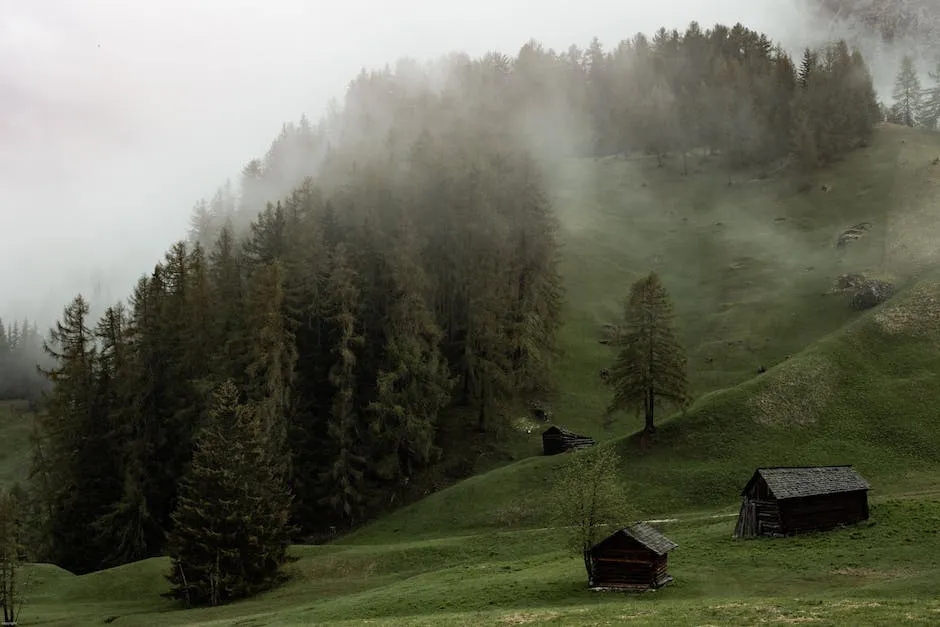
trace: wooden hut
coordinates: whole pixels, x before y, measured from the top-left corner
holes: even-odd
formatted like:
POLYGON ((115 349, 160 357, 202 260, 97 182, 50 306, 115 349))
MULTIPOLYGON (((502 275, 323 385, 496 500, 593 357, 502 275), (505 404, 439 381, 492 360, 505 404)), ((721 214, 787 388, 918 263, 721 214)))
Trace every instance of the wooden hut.
POLYGON ((667 570, 667 557, 669 552, 678 546, 647 523, 639 522, 614 533, 591 548, 589 554, 589 586, 606 589, 637 590, 657 589, 673 581, 667 570))
POLYGON ((589 437, 576 434, 563 428, 556 426, 552 426, 542 433, 543 447, 543 453, 546 455, 552 455, 575 449, 587 448, 596 444, 595 440, 589 437))
POLYGON ((743 499, 734 535, 736 537, 783 536, 804 532, 829 529, 842 525, 856 523, 867 519, 869 515, 867 496, 870 485, 849 466, 826 466, 822 467, 784 467, 758 468, 742 492, 743 499))

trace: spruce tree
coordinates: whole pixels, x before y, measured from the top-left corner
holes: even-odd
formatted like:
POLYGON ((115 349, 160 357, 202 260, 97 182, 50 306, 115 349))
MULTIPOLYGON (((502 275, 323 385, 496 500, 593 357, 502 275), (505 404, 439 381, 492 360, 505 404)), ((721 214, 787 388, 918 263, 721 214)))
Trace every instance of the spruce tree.
POLYGON ((88 326, 89 306, 82 296, 77 296, 65 310, 62 318, 51 332, 45 349, 55 362, 53 367, 43 372, 55 385, 47 399, 46 412, 37 418, 38 435, 46 452, 42 460, 34 456, 34 469, 49 477, 46 507, 49 514, 49 534, 54 551, 50 557, 53 562, 73 572, 84 573, 100 567, 102 558, 101 540, 94 531, 94 524, 110 504, 113 497, 111 484, 114 479, 110 465, 112 453, 109 443, 111 429, 107 416, 99 415, 96 400, 102 395, 96 384, 96 353, 92 331, 88 326))
POLYGON ((688 400, 688 385, 685 368, 686 360, 682 349, 675 337, 672 307, 667 293, 656 273, 652 271, 647 277, 634 283, 625 306, 623 333, 620 344, 621 350, 610 371, 609 381, 614 391, 613 399, 607 409, 608 413, 642 407, 645 415, 645 432, 655 432, 654 418, 656 406, 664 399, 683 407, 688 400))
POLYGON ((172 585, 169 596, 183 600, 189 605, 218 605, 231 600, 250 596, 273 586, 283 578, 282 567, 288 560, 290 492, 270 464, 269 448, 257 409, 239 402, 239 390, 232 381, 225 381, 217 388, 205 425, 198 435, 190 471, 181 483, 177 508, 173 514, 174 528, 168 542, 172 565, 168 578, 172 585))

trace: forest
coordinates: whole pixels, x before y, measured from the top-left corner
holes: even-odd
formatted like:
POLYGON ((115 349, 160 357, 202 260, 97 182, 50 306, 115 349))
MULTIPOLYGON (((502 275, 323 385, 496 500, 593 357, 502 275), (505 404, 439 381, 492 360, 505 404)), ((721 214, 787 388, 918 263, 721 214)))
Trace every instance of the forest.
MULTIPOLYGON (((173 244, 162 261, 136 283, 126 303, 113 304, 99 320, 89 319, 89 303, 79 295, 67 306, 45 344, 50 382, 33 445, 33 471, 23 499, 24 541, 30 557, 82 573, 169 552, 178 560, 198 542, 204 500, 227 492, 245 472, 256 479, 250 502, 268 504, 218 513, 256 522, 270 545, 263 563, 282 562, 285 543, 320 541, 422 495, 421 478, 433 471, 455 480, 471 471, 458 453, 468 441, 487 442, 497 435, 512 403, 550 392, 565 297, 558 265, 564 238, 552 209, 551 170, 566 158, 645 154, 690 176, 686 155, 704 155, 731 171, 747 167, 764 173, 790 167, 809 172, 863 145, 883 115, 864 59, 843 42, 805 53, 798 63, 765 36, 739 25, 704 29, 694 22, 684 32, 660 30, 651 37, 637 35, 607 50, 597 41, 559 53, 530 41, 513 57, 494 52, 474 59, 460 53, 426 64, 404 60, 378 71, 362 71, 321 121, 286 124, 265 156, 248 162, 237 181, 194 207, 190 237, 173 244)), ((177 577, 177 596, 217 601, 218 589, 197 590, 177 577)), ((258 587, 271 578, 271 570, 258 574, 258 587)))
POLYGON ((16 321, 7 327, 0 318, 0 401, 26 399, 36 402, 40 401, 41 393, 49 387, 37 369, 37 365, 48 361, 42 350, 42 336, 36 323, 28 320, 16 321))

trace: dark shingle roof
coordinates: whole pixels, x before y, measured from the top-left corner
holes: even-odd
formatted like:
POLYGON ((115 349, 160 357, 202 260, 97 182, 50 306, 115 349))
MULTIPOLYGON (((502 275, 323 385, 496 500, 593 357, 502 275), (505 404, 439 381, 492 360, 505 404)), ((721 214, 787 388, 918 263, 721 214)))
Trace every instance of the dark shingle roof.
POLYGON ((745 493, 758 475, 764 479, 773 495, 778 499, 785 499, 870 489, 870 485, 849 466, 825 466, 821 467, 790 467, 758 468, 755 475, 745 488, 745 493))
POLYGON ((642 522, 637 522, 629 527, 622 529, 620 532, 632 538, 658 555, 664 555, 678 546, 677 544, 670 540, 649 524, 642 522))

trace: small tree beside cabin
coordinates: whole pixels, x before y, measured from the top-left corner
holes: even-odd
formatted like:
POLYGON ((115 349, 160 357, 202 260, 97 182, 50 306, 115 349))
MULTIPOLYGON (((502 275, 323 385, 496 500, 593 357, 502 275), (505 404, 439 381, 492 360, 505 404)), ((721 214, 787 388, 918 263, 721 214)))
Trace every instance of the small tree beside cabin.
POLYGON ((614 396, 607 410, 608 414, 640 407, 644 409, 646 434, 655 432, 655 408, 665 400, 684 407, 689 398, 685 355, 675 336, 673 325, 674 315, 668 295, 657 273, 652 273, 632 285, 624 310, 624 324, 616 344, 622 348, 606 380, 614 389, 614 396))
POLYGON ((582 556, 589 576, 592 571, 590 551, 601 536, 603 528, 613 526, 624 519, 626 511, 625 500, 618 479, 618 470, 621 464, 618 454, 610 447, 597 447, 591 449, 572 452, 570 458, 562 468, 560 477, 554 491, 555 509, 559 518, 558 522, 561 527, 572 530, 569 539, 571 549, 582 556))

